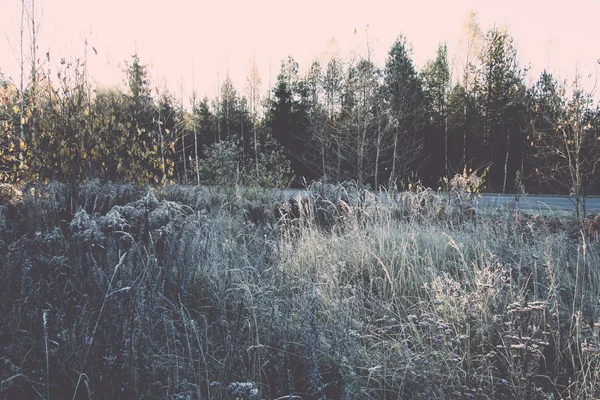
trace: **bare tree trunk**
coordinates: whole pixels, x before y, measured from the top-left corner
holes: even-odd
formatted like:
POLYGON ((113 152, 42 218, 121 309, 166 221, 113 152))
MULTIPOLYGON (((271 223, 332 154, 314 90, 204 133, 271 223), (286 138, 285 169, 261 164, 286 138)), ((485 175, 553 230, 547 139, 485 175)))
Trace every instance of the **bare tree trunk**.
MULTIPOLYGON (((87 97, 87 105, 88 117, 86 120, 87 129, 84 138, 84 151, 87 152, 89 151, 88 138, 93 138, 94 114, 91 108, 92 101, 91 96, 91 88, 88 82, 88 42, 86 38, 85 42, 84 59, 84 77, 83 86, 85 90, 87 97)), ((91 157, 87 157, 87 176, 90 177, 92 176, 92 162, 91 157)))
POLYGON ((249 77, 248 78, 250 104, 252 121, 253 133, 254 147, 255 169, 256 177, 258 181, 259 177, 259 162, 257 130, 257 117, 256 112, 258 100, 258 96, 259 86, 261 82, 260 76, 258 74, 258 69, 256 63, 254 55, 251 62, 249 77))
MULTIPOLYGON (((466 159, 467 153, 467 107, 465 103, 464 108, 464 122, 463 143, 463 150, 462 159, 463 167, 465 167, 466 169, 467 163, 467 157, 466 159)), ((466 102, 466 97, 465 100, 466 102)))
MULTIPOLYGON (((227 137, 225 138, 230 139, 231 137, 231 133, 230 129, 232 124, 229 119, 230 113, 230 102, 231 98, 229 97, 229 93, 227 93, 228 97, 225 100, 225 121, 227 128, 227 137)), ((227 80, 226 83, 229 79, 229 72, 228 70, 227 80)))
POLYGON ((241 132, 242 148, 242 159, 246 160, 245 159, 245 140, 243 126, 243 116, 240 116, 240 128, 241 132))
MULTIPOLYGON (((157 124, 159 133, 160 147, 161 164, 162 180, 166 182, 166 169, 165 165, 164 146, 164 138, 162 129, 161 110, 161 102, 160 93, 158 93, 158 105, 157 109, 158 113, 158 119, 157 124)), ((160 80, 157 84, 157 88, 160 87, 160 80)))
POLYGON ((217 73, 217 114, 217 143, 221 142, 220 141, 220 106, 221 108, 220 101, 220 84, 219 73, 217 73))
POLYGON ((195 155, 196 173, 197 181, 197 185, 200 185, 199 162, 198 151, 198 140, 196 127, 195 114, 195 101, 196 95, 194 91, 193 98, 192 115, 193 129, 194 135, 195 155))
MULTIPOLYGON (((495 160, 494 159, 496 144, 495 136, 497 127, 495 122, 493 119, 488 122, 487 128, 484 127, 484 136, 487 136, 490 145, 489 148, 488 155, 490 162, 490 174, 487 175, 487 187, 490 192, 494 193, 496 189, 495 189, 494 185, 496 184, 495 179, 493 182, 492 178, 495 177, 491 172, 496 170, 495 160)), ((487 114, 484 120, 484 124, 486 123, 487 119, 487 114)))
POLYGON ((381 116, 379 113, 378 118, 378 128, 377 141, 375 161, 374 183, 374 187, 375 191, 379 191, 378 185, 379 163, 380 156, 381 150, 382 132, 381 131, 381 116))
MULTIPOLYGON (((31 87, 30 92, 30 97, 32 105, 36 105, 37 87, 37 33, 35 0, 30 0, 31 9, 29 17, 30 21, 31 35, 30 39, 31 41, 31 61, 30 84, 31 87)), ((33 125, 31 120, 33 116, 33 112, 29 119, 29 134, 30 140, 33 139, 33 129, 31 129, 33 125)), ((87 54, 86 56, 86 70, 87 68, 87 54)), ((86 41, 86 54, 87 52, 87 39, 86 41)), ((35 112, 35 106, 31 108, 35 112)))
POLYGON ((193 66, 192 77, 192 87, 193 91, 192 96, 192 123, 194 136, 195 158, 195 164, 197 181, 197 185, 200 185, 199 162, 198 151, 198 137, 196 127, 196 115, 195 117, 196 109, 196 102, 195 79, 195 75, 194 68, 193 66))
POLYGON ((573 189, 576 199, 576 217, 581 224, 581 214, 580 210, 581 206, 581 197, 583 182, 582 183, 581 164, 581 145, 580 141, 579 128, 574 128, 576 129, 574 137, 575 148, 572 155, 572 163, 574 167, 573 182, 574 182, 573 189))
MULTIPOLYGON (((35 0, 31 0, 30 20, 31 28, 31 65, 31 78, 32 90, 35 96, 35 91, 37 83, 37 31, 35 9, 35 0)), ((86 41, 86 53, 87 51, 87 39, 86 41)))
POLYGON ((23 53, 24 45, 24 41, 23 37, 24 33, 24 22, 25 4, 25 0, 22 0, 21 3, 22 8, 21 13, 20 41, 20 108, 19 112, 20 116, 20 137, 21 141, 24 141, 24 104, 25 100, 24 87, 24 57, 23 53))
POLYGON ((394 138, 394 144, 392 162, 392 169, 391 174, 389 180, 389 187, 391 188, 394 183, 395 183, 396 165, 397 147, 398 137, 399 131, 398 133, 399 127, 396 127, 396 132, 394 138))
POLYGON ((504 177, 503 182, 502 193, 506 193, 507 175, 508 165, 510 146, 510 141, 511 137, 510 130, 507 134, 506 150, 504 166, 504 177))
POLYGON ((254 141, 255 161, 256 177, 259 178, 259 170, 258 151, 257 135, 256 128, 256 119, 257 118, 253 117, 254 121, 253 122, 253 131, 254 141))
MULTIPOLYGON (((166 178, 165 157, 164 154, 164 140, 160 118, 161 118, 160 114, 160 110, 159 113, 159 119, 158 123, 160 142, 161 162, 161 169, 163 182, 166 178)), ((160 109, 160 104, 159 106, 159 111, 160 109)))
POLYGON ((358 149, 357 175, 358 185, 362 186, 363 180, 363 164, 364 150, 363 129, 360 123, 360 110, 359 113, 359 118, 357 119, 358 149))
MULTIPOLYGON (((183 161, 184 177, 184 181, 187 181, 187 163, 185 149, 185 136, 186 130, 184 125, 184 129, 182 129, 181 141, 182 143, 182 155, 183 161)), ((180 95, 181 111, 182 119, 184 115, 183 106, 183 78, 182 76, 181 85, 181 91, 180 95)))
POLYGON ((342 157, 340 140, 338 137, 337 144, 337 180, 340 181, 341 171, 341 163, 342 157))
POLYGON ((445 119, 444 138, 444 146, 445 150, 444 151, 445 156, 444 177, 448 177, 449 166, 448 157, 448 119, 446 115, 445 119))
POLYGON ((320 140, 321 147, 322 175, 324 179, 325 181, 326 179, 326 173, 325 154, 325 148, 322 136, 320 140))
POLYGON ((524 171, 524 162, 526 146, 526 139, 523 139, 522 141, 521 160, 520 166, 521 178, 522 181, 522 175, 524 171))

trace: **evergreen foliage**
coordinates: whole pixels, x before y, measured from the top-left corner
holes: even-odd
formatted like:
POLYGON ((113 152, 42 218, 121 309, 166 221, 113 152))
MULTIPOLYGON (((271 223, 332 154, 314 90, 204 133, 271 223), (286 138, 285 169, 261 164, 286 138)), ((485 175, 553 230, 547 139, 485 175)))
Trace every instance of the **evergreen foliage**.
POLYGON ((225 183, 214 156, 223 148, 239 168, 236 182, 245 185, 281 185, 288 182, 297 187, 321 179, 331 182, 353 181, 364 187, 406 188, 409 182, 419 182, 433 188, 443 188, 443 180, 465 170, 488 170, 486 185, 487 191, 509 193, 553 191, 584 196, 598 192, 595 132, 598 124, 598 100, 582 88, 578 78, 575 85, 553 83, 547 73, 532 87, 525 86, 526 68, 521 67, 513 41, 508 31, 496 28, 482 34, 474 14, 465 26, 461 76, 451 80, 447 46, 441 43, 434 58, 419 71, 414 65, 409 42, 401 35, 391 46, 384 67, 376 66, 369 56, 343 60, 337 56, 314 62, 305 70, 290 56, 283 61, 276 81, 261 104, 260 83, 257 66, 253 63, 243 96, 227 75, 216 98, 193 101, 190 107, 159 83, 153 82, 147 65, 135 53, 123 66, 123 88, 96 88, 88 75, 87 58, 64 59, 54 75, 37 68, 22 91, 6 76, 0 82, 0 180, 9 183, 57 180, 68 183, 72 188, 91 179, 161 185, 170 182, 225 183), (576 149, 566 148, 563 162, 554 152, 560 142, 549 137, 549 130, 567 126, 565 120, 578 122, 562 133, 583 138, 576 149), (579 93, 570 98, 565 92, 579 93))

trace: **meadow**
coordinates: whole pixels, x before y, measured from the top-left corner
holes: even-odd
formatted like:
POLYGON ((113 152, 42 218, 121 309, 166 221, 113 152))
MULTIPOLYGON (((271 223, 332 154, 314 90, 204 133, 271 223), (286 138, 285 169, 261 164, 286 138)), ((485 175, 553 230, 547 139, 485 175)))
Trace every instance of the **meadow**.
POLYGON ((30 398, 117 399, 121 398, 228 399, 585 399, 600 398, 600 216, 580 222, 564 216, 530 215, 511 208, 480 213, 470 207, 471 196, 456 188, 452 202, 430 190, 418 189, 398 202, 384 203, 352 185, 312 184, 307 198, 290 200, 275 192, 245 188, 217 189, 178 185, 150 188, 91 181, 74 189, 59 183, 26 187, 17 202, 4 199, 0 208, 0 397, 8 399, 30 398))

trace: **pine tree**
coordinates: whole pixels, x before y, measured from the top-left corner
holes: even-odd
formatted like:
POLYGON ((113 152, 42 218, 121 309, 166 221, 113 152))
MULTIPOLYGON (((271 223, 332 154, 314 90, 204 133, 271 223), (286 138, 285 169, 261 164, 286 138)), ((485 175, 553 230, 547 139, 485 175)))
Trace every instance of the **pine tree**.
POLYGON ((392 123, 394 127, 392 161, 391 173, 389 178, 390 186, 395 185, 398 178, 402 179, 407 177, 411 171, 416 169, 422 151, 423 141, 420 135, 423 125, 425 111, 424 106, 424 99, 421 81, 417 74, 410 56, 411 49, 404 37, 399 37, 392 46, 389 52, 384 71, 384 93, 392 123))
POLYGON ((433 161, 435 174, 440 174, 447 177, 450 171, 449 158, 448 115, 447 108, 448 98, 450 90, 450 73, 447 56, 447 48, 445 44, 441 44, 438 48, 435 60, 428 61, 422 73, 423 84, 427 107, 429 123, 432 133, 431 143, 429 153, 434 159, 433 161), (436 166, 435 159, 440 154, 433 149, 436 147, 442 147, 442 153, 443 167, 441 172, 436 166), (439 146, 440 140, 443 145, 439 146))
POLYGON ((313 174, 310 169, 303 160, 303 156, 309 136, 308 129, 308 112, 309 108, 308 95, 309 91, 304 83, 298 78, 298 64, 290 57, 287 61, 283 62, 273 90, 272 99, 268 101, 268 107, 266 119, 266 124, 277 141, 282 145, 286 155, 290 159, 292 169, 295 173, 310 180, 313 174))
POLYGON ((491 163, 488 185, 489 188, 499 187, 504 194, 506 192, 509 174, 513 175, 517 172, 513 167, 509 172, 509 162, 511 153, 515 160, 519 160, 518 153, 522 147, 526 101, 526 90, 523 80, 526 72, 518 65, 517 54, 511 38, 506 31, 495 28, 487 33, 485 50, 482 54, 481 89, 480 95, 483 115, 483 136, 481 140, 481 146, 487 150, 487 157, 479 161, 483 163, 491 163))
POLYGON ((151 95, 151 84, 147 65, 142 65, 136 52, 132 57, 132 61, 126 63, 125 74, 128 92, 124 94, 124 101, 126 109, 125 119, 122 128, 122 139, 124 145, 116 149, 117 174, 125 180, 132 180, 144 185, 150 182, 161 182, 163 177, 159 149, 160 136, 158 130, 156 107, 151 95))

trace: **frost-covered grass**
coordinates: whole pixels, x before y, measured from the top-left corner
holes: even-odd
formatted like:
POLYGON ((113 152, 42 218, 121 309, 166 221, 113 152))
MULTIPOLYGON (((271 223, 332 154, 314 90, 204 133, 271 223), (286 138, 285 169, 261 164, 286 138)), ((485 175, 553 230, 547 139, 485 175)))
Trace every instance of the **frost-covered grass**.
POLYGON ((431 191, 420 191, 395 204, 381 204, 351 186, 313 185, 310 198, 286 201, 259 190, 220 190, 181 186, 147 189, 90 182, 73 194, 60 183, 24 191, 21 203, 0 205, 0 395, 4 398, 124 398, 285 399, 492 398, 598 398, 600 394, 600 245, 597 240, 599 220, 590 219, 581 228, 573 222, 505 211, 478 217, 467 203, 451 207, 431 191))

